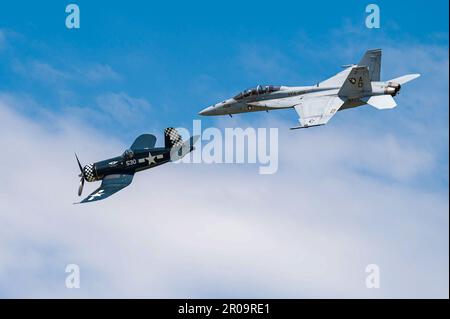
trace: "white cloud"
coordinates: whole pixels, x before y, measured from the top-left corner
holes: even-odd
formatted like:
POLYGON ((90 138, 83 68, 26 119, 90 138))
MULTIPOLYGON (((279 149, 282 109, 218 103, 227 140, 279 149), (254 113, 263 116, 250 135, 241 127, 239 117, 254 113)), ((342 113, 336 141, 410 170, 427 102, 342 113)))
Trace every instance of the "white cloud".
MULTIPOLYGON (((448 152, 448 55, 440 49, 416 46, 405 56, 401 49, 406 43, 390 44, 386 49, 385 69, 397 73, 421 71, 424 76, 398 97, 400 107, 388 112, 375 111, 368 107, 338 113, 328 126, 299 132, 285 131, 296 119, 294 111, 289 116, 291 123, 278 119, 283 115, 269 114, 261 126, 280 126, 280 163, 278 174, 266 176, 257 175, 257 165, 167 165, 138 174, 131 186, 105 201, 89 205, 71 205, 77 198, 78 169, 73 154, 76 150, 84 164, 119 154, 128 146, 95 128, 96 121, 76 114, 76 110, 103 118, 102 113, 86 108, 63 108, 63 113, 54 114, 43 109, 31 97, 0 95, 0 138, 2 177, 0 187, 0 296, 5 297, 398 297, 448 297, 448 158, 442 154, 448 152), (64 287, 65 265, 76 262, 81 268, 81 290, 69 290, 64 287), (373 263, 379 264, 381 271, 381 290, 365 289, 365 266, 373 263), (25 116, 21 112, 28 108, 36 109, 40 120, 25 116), (440 174, 445 183, 429 185, 440 174)), ((145 100, 122 93, 107 93, 96 100, 114 126, 121 122, 129 125, 148 111, 149 105, 145 100)), ((274 73, 283 78, 292 65, 283 66, 285 54, 275 53, 275 63, 271 52, 251 53, 261 63, 249 65, 245 70, 267 77, 274 73)), ((335 65, 339 57, 354 57, 368 42, 352 39, 358 46, 342 42, 340 47, 325 50, 312 47, 306 52, 335 65), (329 60, 330 52, 337 52, 335 59, 329 60)), ((31 68, 39 77, 46 76, 56 83, 68 76, 50 63, 31 61, 31 68)), ((220 126, 248 126, 242 121, 258 114, 218 120, 220 126)), ((104 72, 114 79, 114 72, 103 66, 91 75, 104 72)), ((88 183, 85 195, 97 186, 88 183)), ((19 64, 19 72, 27 69, 19 64)))
POLYGON ((58 69, 51 65, 51 64, 36 60, 32 60, 25 62, 23 62, 17 59, 14 59, 11 65, 14 72, 26 78, 35 80, 35 81, 53 84, 66 80, 70 78, 70 74, 64 72, 58 69))
MULTIPOLYGON (((257 175, 257 166, 221 165, 166 165, 137 175, 133 185, 107 200, 89 205, 70 205, 76 200, 77 172, 73 151, 77 150, 84 163, 119 154, 126 146, 88 127, 59 116, 48 123, 39 124, 14 112, 5 99, 0 101, 0 147, 4 152, 0 164, 3 168, 0 192, 0 295, 11 297, 311 297, 448 297, 448 195, 419 187, 411 187, 408 181, 417 178, 417 169, 434 165, 434 157, 410 143, 406 145, 393 136, 360 134, 352 146, 347 135, 341 135, 338 128, 306 131, 301 135, 283 131, 280 137, 280 169, 278 174, 267 176, 257 175), (65 265, 76 262, 81 268, 81 290, 64 289, 65 265), (365 265, 376 262, 381 268, 381 290, 365 289, 365 265), (367 163, 372 173, 390 177, 380 180, 352 167, 367 163), (404 169, 400 164, 409 157, 416 159, 404 169), (335 147, 330 149, 309 147, 316 143, 335 147), (367 153, 353 156, 363 146, 367 153), (386 159, 392 167, 383 173, 386 159)), ((85 194, 96 186, 89 184, 85 194)))
POLYGON ((146 99, 142 98, 138 98, 132 97, 127 94, 123 92, 116 93, 112 92, 99 95, 96 99, 97 104, 103 114, 107 114, 114 119, 119 122, 134 123, 139 120, 142 119, 142 115, 149 111, 151 107, 149 103, 146 99))
POLYGON ((85 84, 97 84, 102 81, 106 81, 110 80, 115 81, 120 80, 120 75, 109 65, 95 63, 95 64, 83 66, 72 65, 62 66, 58 68, 51 64, 40 60, 32 59, 24 61, 14 58, 11 63, 12 70, 16 73, 28 79, 53 85, 59 85, 66 84, 66 81, 74 81, 81 82, 85 84))
POLYGON ((121 78, 120 76, 111 66, 103 64, 95 64, 90 67, 84 72, 79 72, 84 74, 88 80, 96 82, 106 80, 118 80, 121 78))

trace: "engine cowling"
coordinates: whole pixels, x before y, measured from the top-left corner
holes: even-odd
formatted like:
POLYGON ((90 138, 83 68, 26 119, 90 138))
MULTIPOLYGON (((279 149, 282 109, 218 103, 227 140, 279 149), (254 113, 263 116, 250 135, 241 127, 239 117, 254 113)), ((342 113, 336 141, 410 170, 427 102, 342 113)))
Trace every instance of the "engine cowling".
POLYGON ((401 86, 399 83, 393 82, 389 82, 385 88, 384 93, 393 96, 397 95, 401 88, 401 86))
POLYGON ((90 165, 86 165, 83 169, 84 178, 89 182, 92 182, 97 180, 96 171, 95 165, 93 164, 88 164, 90 165))

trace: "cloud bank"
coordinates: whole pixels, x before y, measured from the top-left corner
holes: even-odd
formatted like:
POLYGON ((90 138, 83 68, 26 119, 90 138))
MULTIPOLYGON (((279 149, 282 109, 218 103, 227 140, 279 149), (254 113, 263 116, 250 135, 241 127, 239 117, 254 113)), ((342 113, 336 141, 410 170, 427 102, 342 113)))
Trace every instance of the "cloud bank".
MULTIPOLYGON (((279 171, 273 175, 258 175, 257 165, 198 165, 171 164, 138 174, 131 186, 105 201, 89 205, 72 205, 77 199, 78 170, 73 154, 75 150, 84 164, 119 154, 132 142, 121 139, 136 128, 127 128, 129 121, 140 122, 135 113, 153 110, 148 102, 121 91, 98 93, 88 106, 65 103, 52 111, 32 96, 18 92, 0 92, 0 139, 2 176, 0 186, 0 297, 21 297, 130 297, 177 298, 249 297, 273 298, 352 297, 361 298, 384 297, 428 297, 448 298, 448 241, 448 51, 436 46, 410 46, 410 54, 405 55, 400 48, 407 44, 383 45, 386 58, 383 67, 395 76, 411 71, 423 73, 423 77, 405 88, 397 100, 400 107, 384 113, 367 107, 337 113, 328 126, 296 132, 285 130, 295 122, 296 114, 291 111, 218 119, 213 123, 219 127, 279 127, 279 171), (80 265, 81 289, 65 289, 65 267, 69 264, 80 265), (367 289, 365 269, 368 264, 380 265, 381 289, 367 289), (115 132, 100 120, 105 113, 115 132)), ((68 73, 44 61, 11 61, 13 70, 25 78, 28 65, 31 83, 43 73, 50 74, 47 85, 64 80, 68 73)), ((249 63, 243 70, 264 77, 284 78, 287 72, 285 54, 279 52, 271 65, 249 63)), ((100 81, 98 75, 116 81, 121 78, 112 67, 96 63, 89 77, 92 82, 100 81)), ((265 50, 251 53, 260 62, 273 55, 265 50)), ((80 78, 75 71, 75 79, 66 80, 67 89, 80 78)), ((355 53, 336 49, 343 56, 355 57, 355 53)), ((0 51, 7 43, 0 30, 0 51)), ((84 194, 98 186, 88 183, 84 194)), ((301 80, 296 74, 289 81, 301 80)), ((236 59, 244 64, 246 56, 236 59)))
MULTIPOLYGON (((2 172, 0 218, 0 293, 5 297, 280 297, 448 297, 448 195, 442 192, 413 187, 410 183, 435 166, 433 154, 417 148, 413 142, 392 135, 374 134, 369 130, 347 133, 339 125, 321 130, 309 130, 302 134, 292 134, 286 131, 280 134, 280 169, 276 175, 258 175, 256 167, 241 165, 166 165, 137 175, 132 186, 98 205, 75 205, 78 174, 72 151, 77 150, 84 163, 120 153, 127 146, 87 126, 83 127, 64 117, 38 123, 18 113, 4 99, 0 101, 0 147, 8 156, 1 157, 2 172), (79 264, 81 271, 81 289, 65 289, 65 266, 71 263, 79 264), (373 262, 381 268, 381 289, 365 288, 365 267, 373 262)), ((89 184, 85 194, 96 186, 89 184)))

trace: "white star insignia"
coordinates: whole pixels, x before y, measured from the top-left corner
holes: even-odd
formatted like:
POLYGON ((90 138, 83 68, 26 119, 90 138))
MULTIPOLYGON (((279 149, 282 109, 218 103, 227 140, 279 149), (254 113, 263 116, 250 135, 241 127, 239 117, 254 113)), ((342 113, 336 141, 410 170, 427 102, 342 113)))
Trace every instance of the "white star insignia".
POLYGON ((100 190, 96 193, 91 195, 89 199, 88 200, 90 201, 94 199, 96 197, 101 197, 103 194, 104 190, 102 189, 100 190))
POLYGON ((148 157, 145 158, 143 158, 147 160, 149 165, 152 163, 155 163, 156 165, 155 157, 156 159, 156 156, 152 156, 150 152, 149 153, 148 157))

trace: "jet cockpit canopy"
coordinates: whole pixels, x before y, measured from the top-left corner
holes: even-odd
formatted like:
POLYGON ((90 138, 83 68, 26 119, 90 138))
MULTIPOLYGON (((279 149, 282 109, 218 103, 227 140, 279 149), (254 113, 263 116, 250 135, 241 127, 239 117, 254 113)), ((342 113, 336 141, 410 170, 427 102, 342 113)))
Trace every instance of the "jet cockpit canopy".
POLYGON ((254 88, 251 88, 243 91, 238 94, 233 98, 236 100, 240 100, 240 99, 252 96, 263 94, 271 93, 280 90, 280 86, 276 86, 270 85, 266 86, 258 85, 254 88))

